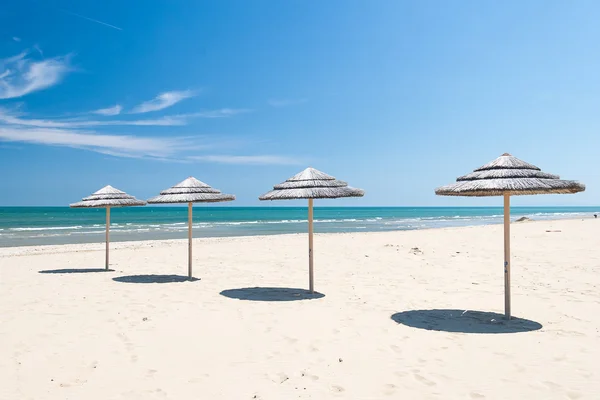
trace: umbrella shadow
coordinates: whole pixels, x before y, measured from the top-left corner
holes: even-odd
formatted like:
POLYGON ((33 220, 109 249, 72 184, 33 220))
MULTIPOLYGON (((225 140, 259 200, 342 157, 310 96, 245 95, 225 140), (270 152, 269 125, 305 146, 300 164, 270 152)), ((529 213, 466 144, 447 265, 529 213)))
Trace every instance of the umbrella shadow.
POLYGON ((89 273, 110 272, 114 272, 114 270, 112 269, 98 268, 88 268, 86 269, 64 269, 46 270, 42 270, 38 271, 38 273, 45 274, 60 274, 81 273, 89 273))
POLYGON ((122 276, 113 278, 114 281, 124 283, 140 283, 144 284, 153 283, 168 283, 189 282, 198 281, 201 279, 192 277, 177 275, 155 275, 152 274, 148 275, 136 275, 122 276))
POLYGON ((233 299, 255 301, 292 301, 316 299, 324 297, 325 295, 317 292, 311 293, 308 290, 295 288, 260 287, 255 287, 251 288, 244 288, 223 290, 220 294, 223 296, 233 299))
POLYGON ((400 324, 415 328, 438 331, 461 333, 493 334, 526 332, 538 330, 542 328, 541 324, 531 320, 513 317, 508 321, 503 314, 487 312, 467 310, 445 309, 433 309, 431 310, 413 310, 401 312, 392 315, 391 319, 400 324))

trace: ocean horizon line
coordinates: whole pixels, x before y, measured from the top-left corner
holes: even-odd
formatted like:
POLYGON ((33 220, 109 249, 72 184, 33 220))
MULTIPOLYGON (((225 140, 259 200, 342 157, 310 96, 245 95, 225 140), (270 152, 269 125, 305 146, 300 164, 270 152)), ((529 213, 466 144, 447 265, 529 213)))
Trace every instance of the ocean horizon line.
MULTIPOLYGON (((353 208, 357 209, 364 208, 460 208, 483 208, 503 208, 502 204, 496 205, 446 205, 424 206, 403 205, 395 206, 364 205, 359 206, 347 205, 321 205, 317 202, 313 208, 353 208)), ((211 203, 210 208, 255 208, 259 209, 270 208, 307 208, 307 205, 231 205, 227 204, 213 205, 211 203)), ((557 205, 511 205, 511 208, 579 208, 600 207, 600 204, 578 205, 559 204, 557 205)), ((0 209, 5 208, 70 208, 69 205, 0 205, 0 209)), ((187 202, 180 204, 149 204, 141 207, 148 208, 187 208, 187 202)), ((207 205, 200 203, 193 203, 197 206, 201 207, 207 205)), ((119 207, 111 207, 114 208, 121 208, 119 207)))

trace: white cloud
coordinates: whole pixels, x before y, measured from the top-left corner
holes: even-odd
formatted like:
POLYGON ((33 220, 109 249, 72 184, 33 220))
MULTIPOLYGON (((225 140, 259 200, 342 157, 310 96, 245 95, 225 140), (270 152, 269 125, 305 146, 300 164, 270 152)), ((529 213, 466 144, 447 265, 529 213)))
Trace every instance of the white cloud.
POLYGON ((92 132, 73 130, 41 128, 26 128, 4 127, 0 126, 0 141, 29 143, 43 145, 70 147, 90 150, 102 153, 111 152, 123 157, 167 157, 172 156, 181 151, 186 150, 192 147, 196 148, 189 138, 143 137, 139 137, 127 135, 120 135, 100 134, 92 132))
POLYGON ((167 116, 153 119, 131 120, 104 120, 100 121, 96 120, 79 119, 30 119, 22 118, 20 114, 11 113, 0 107, 0 122, 10 125, 15 125, 27 127, 54 128, 81 128, 99 126, 185 126, 193 115, 181 114, 183 115, 167 116))
POLYGON ((32 47, 37 51, 38 51, 41 56, 43 57, 44 55, 42 50, 39 46, 39 45, 36 44, 32 47))
POLYGON ((190 160, 202 162, 207 162, 227 164, 263 165, 294 165, 299 163, 299 161, 290 157, 271 155, 202 155, 200 156, 193 156, 189 157, 190 160))
MULTIPOLYGON (((182 114, 149 119, 127 120, 91 120, 83 118, 69 119, 33 119, 23 118, 21 114, 12 113, 9 111, 0 107, 0 121, 6 124, 32 127, 51 128, 81 128, 99 126, 186 126, 192 118, 209 118, 228 117, 248 111, 240 109, 226 109, 187 114, 182 114)), ((114 116, 116 112, 122 109, 117 109, 118 105, 111 108, 96 110, 92 113, 109 116, 114 116)))
POLYGON ((94 114, 102 115, 107 116, 114 116, 120 114, 122 110, 122 106, 118 104, 114 106, 102 109, 99 109, 91 112, 94 114))
POLYGON ((302 98, 298 99, 270 99, 267 103, 273 107, 279 107, 277 108, 284 107, 305 103, 309 100, 305 98, 302 98))
POLYGON ((252 165, 298 164, 296 160, 287 157, 271 155, 197 155, 198 151, 205 151, 222 145, 211 141, 208 137, 143 137, 131 135, 104 134, 93 131, 61 129, 53 128, 35 128, 4 126, 0 126, 0 142, 25 143, 39 145, 66 147, 91 151, 116 157, 149 159, 170 162, 191 163, 198 162, 252 165), (188 155, 192 151, 194 155, 188 155))
POLYGON ((145 102, 135 107, 130 113, 143 113, 161 110, 172 106, 176 104, 181 101, 194 96, 195 94, 193 91, 187 90, 185 91, 175 91, 165 92, 160 94, 153 99, 145 102))
POLYGON ((15 56, 0 60, 0 99, 18 98, 40 90, 46 89, 59 83, 70 70, 69 61, 69 57, 58 57, 45 60, 39 62, 35 62, 27 58, 27 51, 15 56))
POLYGON ((233 116, 239 114, 250 112, 252 110, 246 109, 238 109, 222 108, 224 109, 213 110, 209 110, 190 114, 186 114, 191 117, 210 118, 224 118, 233 116))
POLYGON ((16 42, 21 42, 21 38, 17 37, 12 37, 12 39, 16 42))

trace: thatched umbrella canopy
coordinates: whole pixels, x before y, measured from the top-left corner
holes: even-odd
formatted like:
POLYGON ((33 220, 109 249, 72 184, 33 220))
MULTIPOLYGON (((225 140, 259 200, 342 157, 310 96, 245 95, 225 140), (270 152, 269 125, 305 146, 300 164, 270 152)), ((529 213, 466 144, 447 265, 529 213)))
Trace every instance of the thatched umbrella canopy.
POLYGON ((365 194, 363 190, 349 187, 347 183, 339 180, 321 171, 309 167, 301 172, 282 183, 274 186, 273 190, 259 197, 260 200, 279 200, 302 199, 308 199, 308 222, 309 244, 309 288, 311 293, 314 293, 313 254, 313 199, 339 198, 348 197, 361 197, 365 194))
POLYGON ((453 196, 504 196, 504 253, 505 259, 504 266, 505 288, 505 314, 508 320, 511 316, 510 301, 510 195, 558 194, 565 194, 581 192, 585 190, 585 186, 579 182, 567 180, 561 180, 559 176, 543 172, 537 167, 506 153, 471 173, 458 178, 456 183, 440 187, 435 190, 436 195, 453 196))
POLYGON ((188 203, 188 276, 192 279, 192 211, 193 203, 203 202, 208 203, 230 201, 235 200, 235 195, 223 194, 219 191, 193 177, 189 177, 171 188, 161 191, 159 196, 148 199, 148 204, 165 204, 188 203))
POLYGON ((108 185, 89 196, 84 198, 79 202, 69 205, 73 208, 106 208, 106 247, 105 268, 109 270, 109 241, 110 219, 110 211, 111 207, 143 206, 146 202, 138 199, 109 185, 108 185))

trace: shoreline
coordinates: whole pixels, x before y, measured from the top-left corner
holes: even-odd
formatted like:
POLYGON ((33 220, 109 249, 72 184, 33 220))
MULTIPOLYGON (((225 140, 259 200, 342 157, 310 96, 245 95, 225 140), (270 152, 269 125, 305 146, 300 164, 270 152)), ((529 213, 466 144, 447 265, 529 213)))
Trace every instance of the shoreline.
MULTIPOLYGON (((74 243, 39 245, 29 245, 0 247, 0 258, 4 256, 12 256, 9 250, 29 249, 40 254, 57 254, 55 253, 46 253, 42 250, 53 250, 64 249, 67 247, 77 247, 74 249, 61 252, 78 252, 105 251, 105 241, 98 242, 74 243)), ((406 230, 371 231, 331 232, 314 232, 315 237, 320 237, 352 235, 377 236, 393 234, 408 234, 412 232, 460 230, 478 228, 482 228, 502 226, 502 222, 486 224, 412 229, 406 230)), ((146 248, 161 245, 177 244, 178 245, 187 245, 189 239, 185 238, 138 240, 129 240, 113 241, 111 237, 110 248, 112 250, 137 248, 146 248)), ((193 237, 193 242, 198 244, 205 243, 215 243, 227 241, 233 241, 254 238, 258 240, 267 238, 308 236, 307 232, 303 233, 279 233, 263 235, 254 235, 193 237)), ((592 217, 582 217, 580 218, 566 218, 520 221, 512 221, 511 226, 528 224, 537 224, 561 222, 587 221, 597 219, 592 217)), ((24 255, 31 255, 26 252, 24 255)))
MULTIPOLYGON (((503 223, 503 213, 500 207, 423 207, 418 209, 406 207, 387 208, 351 207, 315 208, 315 231, 320 232, 372 232, 403 231, 458 226, 470 226, 503 223)), ((88 243, 100 243, 104 241, 105 231, 105 212, 101 209, 85 210, 64 208, 23 208, 12 211, 0 208, 0 248, 10 247, 88 243)), ((193 224, 195 237, 245 237, 307 232, 307 218, 306 209, 295 207, 282 208, 252 209, 241 207, 218 208, 210 207, 195 213, 193 224)), ((182 208, 164 207, 115 209, 111 214, 111 242, 179 239, 187 236, 187 216, 182 208)), ((599 211, 600 207, 511 207, 512 221, 524 216, 536 220, 547 220, 581 218, 590 218, 599 211)))

